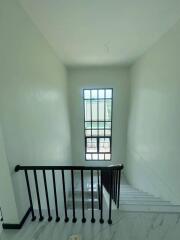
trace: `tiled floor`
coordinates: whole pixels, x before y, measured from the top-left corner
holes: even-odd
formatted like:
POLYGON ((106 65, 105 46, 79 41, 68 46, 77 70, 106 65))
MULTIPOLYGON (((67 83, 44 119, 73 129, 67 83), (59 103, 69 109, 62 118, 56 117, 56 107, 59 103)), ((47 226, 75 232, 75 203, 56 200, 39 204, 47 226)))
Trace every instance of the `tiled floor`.
MULTIPOLYGON (((70 235, 74 234, 78 234, 81 236, 81 240, 120 240, 143 240, 147 239, 154 240, 180 240, 180 214, 154 213, 145 213, 125 212, 113 211, 113 224, 108 226, 107 222, 101 225, 98 221, 94 224, 90 223, 90 212, 86 213, 88 221, 83 225, 80 220, 75 223, 70 222, 65 224, 62 220, 58 223, 45 221, 40 223, 36 222, 31 222, 29 219, 21 230, 4 230, 0 237, 1 240, 65 240, 69 239, 70 235)), ((78 210, 78 220, 81 214, 78 210)), ((96 220, 100 217, 96 216, 96 220)))
MULTIPOLYGON (((96 221, 94 224, 90 222, 91 216, 91 211, 87 207, 85 211, 87 222, 83 224, 81 221, 82 216, 81 207, 76 210, 76 215, 78 220, 77 223, 72 223, 72 209, 68 209, 68 215, 70 219, 69 223, 64 223, 63 219, 57 223, 53 220, 53 221, 49 223, 46 218, 43 222, 31 222, 30 217, 29 218, 21 230, 4 230, 0 236, 0 240, 68 240, 71 235, 76 234, 80 235, 80 240, 147 240, 145 239, 154 240, 180 240, 180 214, 176 213, 163 213, 141 212, 126 212, 118 210, 113 210, 112 216, 113 222, 111 226, 107 223, 108 215, 107 208, 104 208, 104 217, 105 223, 100 225, 99 220, 99 210, 95 210, 95 215, 96 221)), ((88 178, 85 178, 85 189, 88 193, 90 187, 88 178)), ((75 188, 77 191, 81 189, 80 188, 79 182, 77 179, 75 188)), ((47 216, 47 214, 43 216, 47 216)))

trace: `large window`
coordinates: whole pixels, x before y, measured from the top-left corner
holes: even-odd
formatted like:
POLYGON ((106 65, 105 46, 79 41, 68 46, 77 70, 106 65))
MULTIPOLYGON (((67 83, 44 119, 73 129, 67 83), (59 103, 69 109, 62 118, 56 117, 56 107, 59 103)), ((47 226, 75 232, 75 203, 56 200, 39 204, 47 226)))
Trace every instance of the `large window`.
POLYGON ((112 108, 113 90, 109 88, 105 89, 84 89, 83 93, 84 101, 84 120, 85 142, 85 154, 86 160, 111 160, 112 148, 112 108))

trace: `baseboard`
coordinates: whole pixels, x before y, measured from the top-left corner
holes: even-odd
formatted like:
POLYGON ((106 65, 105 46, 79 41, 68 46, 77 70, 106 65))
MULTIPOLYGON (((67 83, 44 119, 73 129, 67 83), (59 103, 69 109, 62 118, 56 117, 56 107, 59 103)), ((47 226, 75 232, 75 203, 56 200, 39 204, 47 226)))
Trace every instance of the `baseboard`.
POLYGON ((19 224, 4 223, 2 225, 3 229, 21 229, 29 215, 31 211, 31 209, 30 207, 24 216, 19 224))

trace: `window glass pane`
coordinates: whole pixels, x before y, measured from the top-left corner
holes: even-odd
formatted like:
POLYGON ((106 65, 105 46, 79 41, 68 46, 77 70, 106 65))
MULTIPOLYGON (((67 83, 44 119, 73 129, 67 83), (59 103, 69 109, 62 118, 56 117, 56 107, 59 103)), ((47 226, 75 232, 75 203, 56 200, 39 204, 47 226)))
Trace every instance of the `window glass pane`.
POLYGON ((90 100, 85 100, 84 104, 85 106, 85 121, 90 121, 91 119, 91 109, 90 100))
POLYGON ((104 129, 104 122, 99 122, 99 129, 104 129))
POLYGON ((99 100, 99 121, 104 121, 104 100, 99 100))
POLYGON ((85 128, 87 129, 91 129, 91 122, 85 122, 85 128))
POLYGON ((111 158, 111 154, 105 154, 105 160, 110 160, 111 158))
POLYGON ((92 129, 97 129, 97 122, 92 122, 92 129))
POLYGON ((91 159, 91 154, 86 154, 86 158, 87 160, 91 160, 92 158, 91 159))
POLYGON ((99 154, 99 160, 104 160, 104 154, 99 154))
POLYGON ((105 106, 106 119, 104 120, 109 121, 111 121, 111 100, 107 99, 109 100, 106 100, 106 108, 105 106))
POLYGON ((86 99, 90 99, 90 90, 84 90, 84 98, 86 99))
POLYGON ((92 92, 92 96, 90 97, 95 98, 97 98, 97 90, 92 90, 91 94, 92 92))
POLYGON ((99 98, 104 98, 104 90, 102 89, 100 90, 99 91, 99 98))
POLYGON ((112 98, 112 89, 107 89, 106 92, 106 98, 112 98))
POLYGON ((85 132, 86 136, 91 136, 91 130, 86 130, 85 132))
POLYGON ((97 152, 97 139, 95 138, 87 138, 86 141, 87 141, 86 144, 87 152, 97 152))
POLYGON ((98 130, 92 130, 92 136, 97 136, 98 134, 98 130))
POLYGON ((105 136, 111 136, 111 130, 105 130, 105 136))
POLYGON ((97 100, 92 100, 92 119, 93 121, 97 121, 97 115, 98 111, 97 106, 97 100))
POLYGON ((92 154, 92 159, 94 160, 98 160, 98 154, 92 154))
POLYGON ((99 136, 104 136, 104 130, 99 130, 99 136))
POLYGON ((105 125, 106 130, 107 129, 111 129, 111 122, 106 122, 105 125))
POLYGON ((100 138, 99 141, 99 150, 101 153, 106 152, 110 152, 110 138, 100 138))

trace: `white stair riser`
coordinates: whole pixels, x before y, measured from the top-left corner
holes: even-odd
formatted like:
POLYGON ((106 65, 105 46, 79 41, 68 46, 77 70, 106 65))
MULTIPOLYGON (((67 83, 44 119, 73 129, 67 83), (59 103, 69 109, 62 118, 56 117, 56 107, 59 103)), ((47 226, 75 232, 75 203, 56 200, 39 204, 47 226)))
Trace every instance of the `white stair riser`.
POLYGON ((143 201, 145 202, 141 201, 143 202, 133 201, 135 202, 131 201, 132 202, 128 201, 120 201, 120 204, 123 205, 131 205, 146 206, 174 206, 169 203, 163 202, 155 202, 143 201))
POLYGON ((146 206, 130 205, 120 205, 120 206, 119 210, 122 211, 143 212, 161 212, 176 213, 180 213, 180 206, 170 206, 172 205, 166 206, 146 206))

